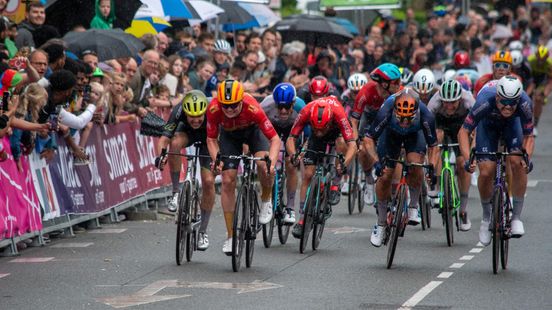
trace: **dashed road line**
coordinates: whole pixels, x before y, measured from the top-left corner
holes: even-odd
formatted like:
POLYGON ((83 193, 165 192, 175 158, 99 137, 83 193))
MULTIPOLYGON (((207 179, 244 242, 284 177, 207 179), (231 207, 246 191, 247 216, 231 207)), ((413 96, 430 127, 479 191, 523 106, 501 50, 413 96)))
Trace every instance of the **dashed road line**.
POLYGON ((29 257, 25 258, 19 258, 8 261, 11 263, 39 263, 48 262, 54 260, 54 257, 29 257))
POLYGON ((447 279, 455 273, 452 272, 442 272, 436 277, 442 279, 447 279))
POLYGON ((454 263, 450 266, 449 267, 449 268, 456 269, 458 269, 464 266, 466 264, 464 263, 454 263))
POLYGON ((465 255, 461 257, 460 260, 468 261, 474 258, 474 255, 465 255))
POLYGON ((83 248, 88 247, 94 244, 93 242, 69 242, 65 243, 61 243, 53 245, 52 248, 83 248))
POLYGON ((10 273, 0 273, 0 279, 6 277, 10 275, 10 273))
POLYGON ((442 281, 431 281, 417 292, 398 309, 403 310, 408 310, 414 307, 428 295, 432 291, 441 284, 444 282, 442 281))
POLYGON ((124 232, 128 229, 125 228, 121 229, 108 228, 106 229, 97 229, 88 231, 88 233, 97 234, 112 234, 110 233, 116 234, 124 232))
POLYGON ((473 248, 468 252, 471 253, 479 253, 484 249, 482 248, 473 248))

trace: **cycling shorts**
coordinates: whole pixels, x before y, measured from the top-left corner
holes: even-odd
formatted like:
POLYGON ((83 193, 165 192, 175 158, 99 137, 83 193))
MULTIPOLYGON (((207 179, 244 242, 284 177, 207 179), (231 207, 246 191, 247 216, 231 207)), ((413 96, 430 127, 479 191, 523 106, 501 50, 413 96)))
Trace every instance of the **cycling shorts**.
MULTIPOLYGON (((232 131, 226 131, 221 129, 219 138, 220 150, 221 154, 226 155, 241 155, 243 152, 243 146, 244 144, 248 145, 250 153, 254 155, 256 153, 262 151, 269 151, 269 141, 259 128, 259 127, 255 125, 250 127, 232 131)), ((222 158, 222 162, 224 163, 223 170, 237 169, 239 164, 239 160, 224 158, 222 158)))

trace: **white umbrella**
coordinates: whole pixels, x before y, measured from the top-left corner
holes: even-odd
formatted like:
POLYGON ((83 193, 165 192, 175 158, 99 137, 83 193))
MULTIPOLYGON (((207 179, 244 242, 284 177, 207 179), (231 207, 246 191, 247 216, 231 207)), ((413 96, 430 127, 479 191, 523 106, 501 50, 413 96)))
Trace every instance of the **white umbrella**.
POLYGON ((273 24, 281 20, 281 18, 274 13, 267 5, 256 3, 242 2, 237 3, 252 15, 256 19, 260 26, 265 26, 273 24))
POLYGON ((201 0, 190 0, 185 2, 186 4, 191 11, 194 16, 194 19, 200 19, 201 21, 205 21, 211 19, 216 18, 218 14, 224 13, 224 9, 214 4, 207 1, 201 0))
POLYGON ((170 19, 183 19, 194 18, 188 7, 180 0, 139 0, 142 2, 142 6, 138 10, 136 13, 135 18, 148 17, 167 17, 170 19))

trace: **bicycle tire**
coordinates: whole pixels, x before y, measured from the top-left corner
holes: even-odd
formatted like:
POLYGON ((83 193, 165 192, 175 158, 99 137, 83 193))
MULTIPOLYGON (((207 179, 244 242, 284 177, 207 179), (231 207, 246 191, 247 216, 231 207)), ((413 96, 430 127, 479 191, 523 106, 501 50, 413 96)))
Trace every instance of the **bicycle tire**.
POLYGON ((314 218, 314 211, 316 204, 316 197, 318 196, 319 188, 319 178, 315 176, 311 181, 307 193, 307 199, 305 202, 304 215, 303 213, 304 220, 303 222, 302 233, 300 241, 300 253, 303 254, 306 248, 308 241, 309 234, 312 229, 313 222, 314 218))
POLYGON ((507 269, 508 258, 509 250, 509 244, 511 224, 511 209, 512 207, 510 203, 509 197, 507 196, 504 204, 505 206, 503 215, 504 221, 503 220, 504 225, 502 231, 501 246, 500 250, 501 254, 501 265, 502 269, 507 269))
POLYGON ((397 194, 397 197, 394 202, 394 209, 396 210, 391 224, 390 231, 390 239, 388 244, 387 263, 387 269, 391 268, 395 254, 398 238, 401 233, 402 228, 403 216, 404 207, 406 203, 406 186, 401 185, 397 194))
POLYGON ((419 210, 421 217, 421 226, 423 231, 427 230, 425 229, 428 228, 429 228, 427 217, 427 211, 426 213, 427 206, 425 202, 422 194, 420 193, 418 201, 419 206, 419 210))
POLYGON ((349 179, 348 188, 348 209, 349 215, 352 215, 354 211, 358 193, 357 191, 358 185, 358 172, 359 170, 358 165, 358 161, 356 158, 355 161, 352 170, 353 168, 352 174, 349 179))
MULTIPOLYGON (((190 215, 189 219, 191 224, 196 224, 197 217, 199 210, 199 191, 197 181, 192 181, 191 186, 193 189, 191 193, 191 198, 192 196, 191 202, 190 215)), ((186 259, 189 263, 192 260, 193 252, 197 250, 198 230, 197 226, 191 232, 189 232, 186 239, 186 259)))
POLYGON ((279 216, 276 223, 278 227, 278 235, 279 241, 283 246, 287 242, 289 235, 291 225, 284 223, 283 219, 285 215, 285 206, 283 203, 284 194, 285 180, 285 174, 283 174, 279 179, 280 184, 278 194, 278 208, 279 216))
POLYGON ((502 189, 499 188, 494 191, 493 195, 491 227, 492 249, 492 261, 493 273, 496 274, 498 273, 499 264, 501 231, 501 212, 502 198, 503 194, 502 189))
POLYGON ((257 194, 254 190, 250 195, 249 200, 249 211, 250 217, 248 222, 249 222, 247 229, 249 229, 249 233, 246 240, 246 267, 249 268, 251 267, 253 261, 254 251, 254 247, 257 233, 259 228, 258 219, 259 207, 257 194))
POLYGON ((190 196, 190 181, 185 181, 180 192, 179 206, 177 216, 177 225, 176 252, 176 261, 177 265, 181 265, 186 251, 187 237, 188 232, 187 227, 189 224, 189 219, 187 215, 190 211, 188 209, 189 205, 188 201, 190 196))
POLYGON ((450 171, 446 170, 443 173, 443 202, 442 204, 443 208, 442 212, 444 219, 447 244, 450 248, 454 242, 453 231, 452 215, 454 206, 452 205, 453 201, 451 183, 451 177, 450 171))
POLYGON ((428 199, 427 188, 427 184, 424 182, 422 185, 422 191, 421 195, 425 208, 427 224, 426 223, 427 228, 431 228, 431 224, 432 220, 431 216, 432 216, 431 212, 432 208, 431 204, 428 199))
MULTIPOLYGON (((328 194, 327 190, 323 190, 322 196, 320 200, 321 202, 318 207, 314 220, 313 234, 312 243, 312 249, 317 250, 319 246, 323 233, 325 225, 325 211, 328 206, 328 194)), ((330 185, 328 181, 328 184, 325 184, 325 189, 329 188, 330 185)), ((331 180, 330 176, 326 176, 326 180, 331 180)))
POLYGON ((241 258, 243 253, 245 236, 246 224, 245 212, 247 208, 247 187, 241 185, 237 195, 233 221, 232 246, 232 267, 234 272, 238 272, 241 266, 241 258))
POLYGON ((358 180, 361 180, 366 177, 364 176, 363 176, 361 171, 359 170, 356 186, 357 190, 357 197, 358 209, 359 213, 362 213, 364 208, 364 195, 362 187, 361 188, 360 183, 358 180))

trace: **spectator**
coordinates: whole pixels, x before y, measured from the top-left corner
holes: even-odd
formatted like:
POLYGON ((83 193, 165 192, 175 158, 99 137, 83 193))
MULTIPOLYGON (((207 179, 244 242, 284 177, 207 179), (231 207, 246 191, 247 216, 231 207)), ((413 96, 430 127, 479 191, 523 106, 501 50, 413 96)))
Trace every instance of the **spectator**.
POLYGON ((196 58, 206 59, 210 58, 211 52, 213 51, 215 43, 215 38, 213 34, 206 32, 200 35, 198 39, 198 46, 195 47, 192 51, 196 58))
POLYGON ((170 63, 167 57, 163 55, 160 57, 159 68, 159 76, 160 80, 159 83, 166 86, 169 90, 170 97, 173 98, 176 96, 176 92, 178 81, 178 79, 170 73, 170 63))
POLYGON ((82 60, 92 68, 92 70, 94 70, 98 67, 99 59, 95 51, 90 50, 86 50, 82 52, 82 60))
POLYGON ((139 108, 139 103, 143 100, 145 95, 148 94, 151 89, 151 85, 147 85, 146 82, 147 79, 158 70, 159 61, 160 57, 158 52, 155 50, 148 50, 144 52, 142 64, 140 65, 139 69, 130 81, 128 85, 132 89, 133 93, 133 98, 131 104, 126 108, 128 112, 133 113, 137 113, 142 116, 147 112, 140 107, 139 108))
POLYGON ((247 49, 247 51, 252 51, 257 52, 261 50, 262 46, 262 41, 260 35, 256 32, 251 32, 247 38, 245 42, 247 49))
POLYGON ((242 32, 238 32, 236 35, 235 42, 235 55, 233 56, 237 56, 243 54, 246 50, 246 44, 247 36, 246 34, 242 32))
MULTIPOLYGON (((44 48, 44 51, 48 54, 49 70, 54 72, 60 70, 64 68, 65 64, 66 57, 65 52, 63 45, 57 44, 50 44, 44 48)), ((47 78, 48 77, 48 73, 46 73, 47 78)))
POLYGON ((169 40, 168 36, 164 33, 163 32, 159 32, 157 35, 157 39, 158 43, 157 46, 157 50, 160 55, 164 55, 165 53, 165 52, 169 46, 169 40))
POLYGON ((50 26, 48 27, 44 27, 44 23, 46 18, 45 7, 41 2, 32 2, 26 6, 25 20, 18 26, 18 33, 15 42, 18 49, 24 46, 33 47, 37 47, 50 38, 59 36, 56 29, 50 26))
POLYGON ((188 76, 189 76, 189 83, 193 90, 194 89, 200 90, 206 94, 207 97, 212 95, 205 93, 208 80, 212 77, 215 72, 216 65, 212 61, 206 60, 197 65, 197 70, 191 71, 188 76))
POLYGON ((132 80, 138 69, 138 66, 134 58, 130 58, 126 64, 124 70, 124 72, 129 80, 132 80))
POLYGON ((90 28, 97 29, 113 29, 113 23, 115 20, 115 8, 113 0, 95 0, 95 15, 90 24, 90 28))

